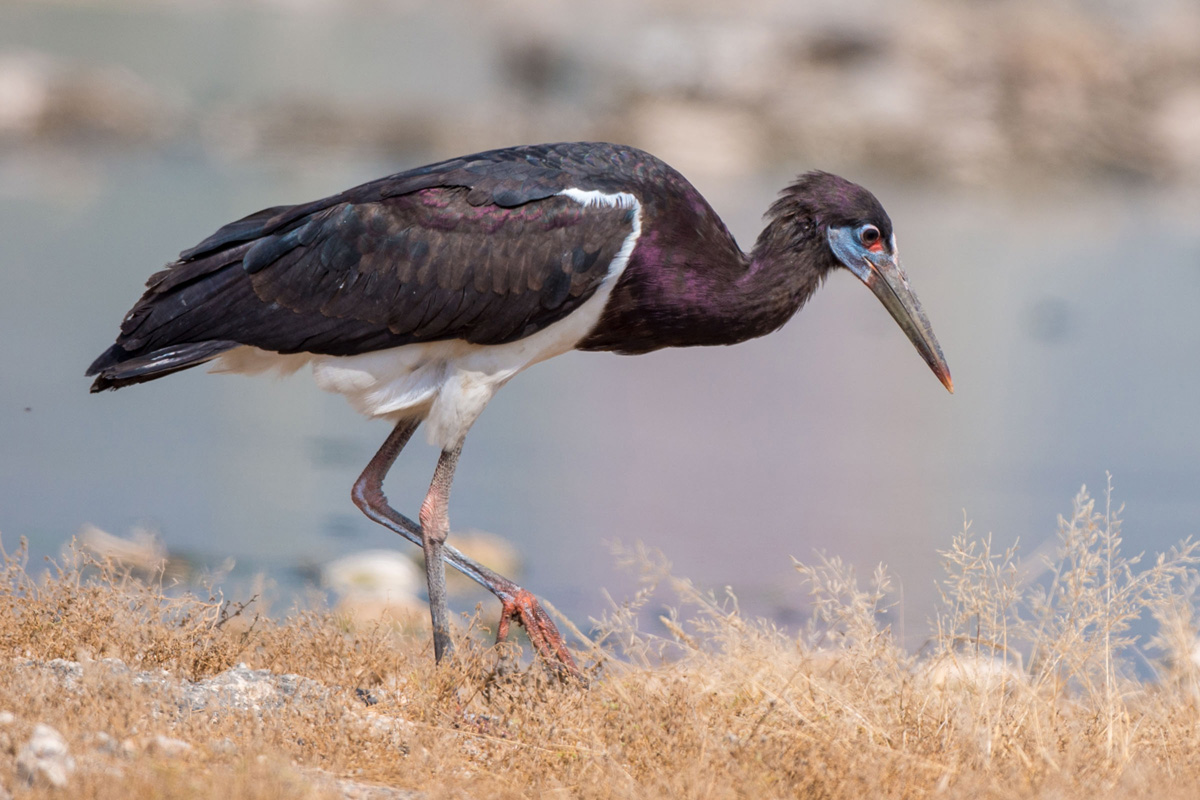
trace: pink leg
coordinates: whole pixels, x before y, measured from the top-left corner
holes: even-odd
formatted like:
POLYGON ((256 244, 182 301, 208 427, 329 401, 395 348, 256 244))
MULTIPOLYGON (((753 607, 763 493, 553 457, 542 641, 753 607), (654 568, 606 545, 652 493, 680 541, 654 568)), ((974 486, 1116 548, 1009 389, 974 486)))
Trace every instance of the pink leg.
MULTIPOLYGON (((447 562, 492 592, 502 603, 503 610, 498 630, 497 642, 506 637, 511 621, 515 621, 527 628, 531 643, 546 663, 563 673, 584 680, 556 627, 532 594, 508 579, 471 559, 444 542, 448 524, 446 516, 450 483, 460 447, 451 458, 443 453, 426 499, 422 506, 421 522, 433 522, 438 515, 447 525, 441 533, 433 536, 442 558, 430 558, 426 549, 427 579, 429 579, 429 564, 447 562)), ((367 517, 425 549, 426 543, 423 527, 393 509, 388 503, 382 488, 384 477, 420 423, 406 420, 398 423, 355 483, 352 492, 353 501, 367 517)), ((440 627, 433 599, 434 587, 430 585, 431 609, 435 631, 435 655, 439 653, 437 630, 447 631, 448 613, 442 613, 440 627)), ((444 607, 444 566, 441 566, 443 594, 444 607)), ((442 647, 450 640, 445 635, 442 647)))
POLYGON ((442 658, 453 650, 450 629, 445 580, 445 568, 443 557, 444 544, 449 532, 448 513, 449 494, 456 464, 461 451, 461 443, 452 450, 443 451, 439 459, 430 488, 420 510, 419 516, 424 554, 436 660, 440 662, 442 658))

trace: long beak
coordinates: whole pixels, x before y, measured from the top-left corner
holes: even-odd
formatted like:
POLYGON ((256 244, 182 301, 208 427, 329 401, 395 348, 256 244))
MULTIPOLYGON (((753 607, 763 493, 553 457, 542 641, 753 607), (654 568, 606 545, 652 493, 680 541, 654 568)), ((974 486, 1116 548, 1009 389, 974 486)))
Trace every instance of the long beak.
POLYGON ((829 234, 830 242, 838 258, 855 273, 876 296, 900 326, 942 384, 953 394, 953 383, 945 358, 919 301, 911 289, 896 250, 894 236, 892 240, 892 253, 865 250, 850 236, 845 236, 846 229, 830 229, 829 234))

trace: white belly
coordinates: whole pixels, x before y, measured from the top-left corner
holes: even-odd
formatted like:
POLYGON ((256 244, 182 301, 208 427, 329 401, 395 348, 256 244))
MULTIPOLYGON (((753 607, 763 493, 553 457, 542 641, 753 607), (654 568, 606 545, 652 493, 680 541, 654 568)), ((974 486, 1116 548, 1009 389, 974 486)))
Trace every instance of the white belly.
POLYGON ((635 208, 633 227, 593 296, 564 318, 530 336, 502 345, 478 345, 459 340, 418 343, 352 356, 336 356, 302 353, 285 355, 247 346, 229 351, 213 362, 213 372, 261 373, 266 371, 293 372, 310 362, 318 387, 344 395, 364 415, 396 419, 417 418, 425 420, 429 442, 446 450, 458 445, 496 391, 516 374, 534 364, 575 348, 595 327, 613 289, 625 267, 641 231, 641 207, 629 193, 607 194, 569 190, 562 193, 583 204, 598 203, 635 208))

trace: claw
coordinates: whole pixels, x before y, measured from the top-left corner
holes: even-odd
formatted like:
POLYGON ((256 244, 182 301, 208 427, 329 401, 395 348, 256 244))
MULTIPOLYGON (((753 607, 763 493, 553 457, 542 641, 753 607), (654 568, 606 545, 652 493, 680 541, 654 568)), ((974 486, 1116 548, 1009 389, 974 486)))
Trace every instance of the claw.
POLYGON ((549 666, 584 683, 586 679, 580 671, 556 627, 532 593, 518 588, 515 592, 501 596, 502 613, 497 632, 497 644, 506 639, 511 621, 515 621, 526 629, 530 642, 541 657, 549 666))

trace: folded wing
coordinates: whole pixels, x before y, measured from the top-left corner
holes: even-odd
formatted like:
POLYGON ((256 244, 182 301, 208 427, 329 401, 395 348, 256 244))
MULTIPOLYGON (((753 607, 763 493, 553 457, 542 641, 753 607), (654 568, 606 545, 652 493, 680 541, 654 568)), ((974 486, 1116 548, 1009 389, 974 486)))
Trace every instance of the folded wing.
POLYGON ((226 226, 149 280, 146 293, 125 318, 118 341, 92 365, 93 391, 150 380, 206 361, 235 346, 249 345, 281 353, 355 354, 423 341, 459 339, 478 344, 501 344, 527 336, 567 315, 594 294, 634 223, 632 209, 596 204, 585 206, 562 194, 561 172, 541 169, 533 160, 486 170, 487 183, 472 180, 472 163, 461 160, 383 179, 308 205, 267 209, 226 226))

